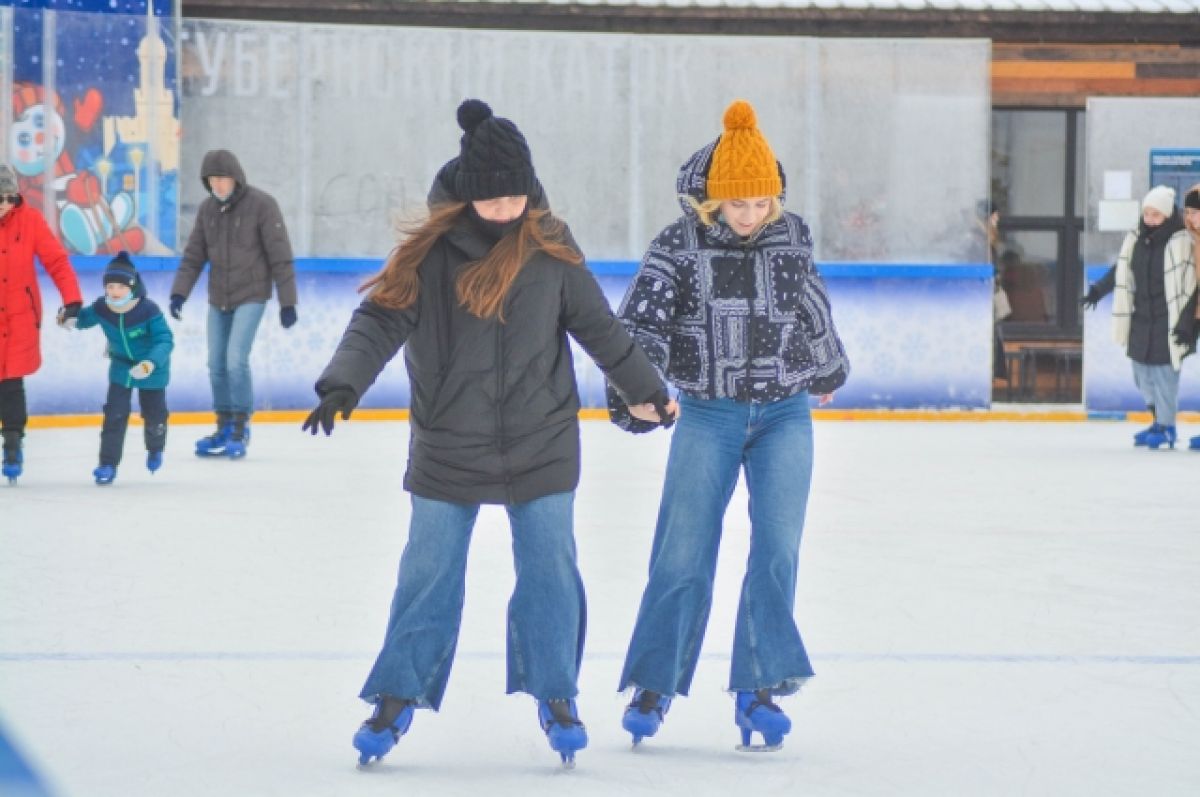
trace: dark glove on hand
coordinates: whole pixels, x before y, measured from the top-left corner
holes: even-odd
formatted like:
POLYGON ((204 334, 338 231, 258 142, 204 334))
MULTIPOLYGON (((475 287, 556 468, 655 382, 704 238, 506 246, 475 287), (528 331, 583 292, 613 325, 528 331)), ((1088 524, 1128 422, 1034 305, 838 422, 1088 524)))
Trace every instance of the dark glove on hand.
POLYGON ((322 396, 319 404, 306 419, 302 426, 302 430, 309 431, 312 435, 316 435, 319 427, 327 436, 331 435, 336 415, 339 411, 343 420, 348 420, 353 410, 357 405, 358 397, 355 391, 348 387, 337 387, 331 389, 322 396))
POLYGON ((654 406, 656 412, 660 419, 660 423, 663 428, 670 428, 675 423, 675 418, 668 413, 667 406, 670 399, 665 391, 659 390, 651 397, 650 401, 654 406))
POLYGON ((294 306, 289 306, 280 308, 280 322, 283 328, 288 329, 292 327, 297 321, 297 312, 294 306))
POLYGON ((1098 294, 1094 286, 1088 289, 1088 291, 1079 301, 1080 306, 1089 310, 1095 309, 1101 298, 1098 294))
POLYGON ((67 320, 77 318, 82 307, 82 302, 73 302, 67 304, 60 308, 57 315, 57 322, 61 327, 67 320))
POLYGON ((1173 332, 1173 336, 1175 341, 1178 345, 1189 349, 1196 345, 1200 335, 1200 322, 1195 325, 1190 327, 1179 326, 1173 332))
POLYGON ((185 301, 185 297, 177 294, 170 295, 169 306, 169 314, 177 321, 181 320, 181 315, 182 307, 185 301))

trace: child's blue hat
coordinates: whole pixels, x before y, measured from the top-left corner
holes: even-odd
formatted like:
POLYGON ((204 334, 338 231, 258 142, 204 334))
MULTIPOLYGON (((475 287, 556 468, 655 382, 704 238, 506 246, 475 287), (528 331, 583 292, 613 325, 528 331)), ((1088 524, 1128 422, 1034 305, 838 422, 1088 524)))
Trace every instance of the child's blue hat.
POLYGON ((103 275, 103 284, 117 283, 129 286, 136 295, 141 293, 139 286, 141 281, 138 273, 127 252, 121 251, 106 265, 103 275))

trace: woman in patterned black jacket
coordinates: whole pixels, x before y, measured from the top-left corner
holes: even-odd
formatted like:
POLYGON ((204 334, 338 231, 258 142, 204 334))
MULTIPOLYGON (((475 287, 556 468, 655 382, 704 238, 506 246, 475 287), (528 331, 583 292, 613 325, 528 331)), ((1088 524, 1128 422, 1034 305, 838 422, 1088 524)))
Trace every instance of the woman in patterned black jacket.
MULTIPOLYGON (((771 698, 794 693, 813 672, 793 616, 798 555, 812 468, 812 430, 808 396, 817 394, 825 404, 848 377, 849 363, 833 324, 827 291, 813 265, 811 234, 801 217, 783 211, 783 174, 747 103, 737 100, 725 111, 723 136, 694 154, 680 171, 677 186, 685 214, 659 234, 650 246, 618 314, 652 361, 680 391, 678 424, 672 442, 646 586, 619 687, 636 689, 622 723, 637 741, 656 732, 673 696, 688 693, 707 621, 723 517, 741 470, 745 470, 750 499, 751 547, 736 623, 729 688, 735 695, 735 720, 747 747, 753 731, 762 734, 767 748, 778 748, 791 723, 771 698)), ((608 401, 613 422, 634 433, 653 430, 651 407, 627 407, 612 389, 608 401)))

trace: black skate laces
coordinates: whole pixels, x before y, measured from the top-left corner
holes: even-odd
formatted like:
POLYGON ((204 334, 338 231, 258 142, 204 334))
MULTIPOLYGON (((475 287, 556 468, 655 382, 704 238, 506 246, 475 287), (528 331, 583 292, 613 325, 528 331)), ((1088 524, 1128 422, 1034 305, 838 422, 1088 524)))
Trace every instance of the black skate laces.
POLYGON ((389 696, 384 696, 377 702, 375 713, 366 723, 372 731, 377 732, 390 729, 399 715, 410 705, 414 705, 415 701, 408 699, 401 699, 389 696))
POLYGON ((746 717, 751 716, 756 709, 761 707, 776 713, 782 713, 782 708, 772 702, 772 696, 768 690, 759 690, 754 693, 755 699, 750 703, 745 712, 746 717))
POLYGON ((631 708, 637 708, 638 712, 642 714, 648 714, 653 711, 662 717, 662 711, 659 705, 661 694, 647 690, 642 690, 630 705, 631 708))
POLYGON ((551 720, 544 723, 544 730, 548 730, 551 721, 565 727, 582 726, 583 724, 579 719, 571 715, 570 710, 570 702, 566 699, 551 699, 546 701, 550 710, 551 720))

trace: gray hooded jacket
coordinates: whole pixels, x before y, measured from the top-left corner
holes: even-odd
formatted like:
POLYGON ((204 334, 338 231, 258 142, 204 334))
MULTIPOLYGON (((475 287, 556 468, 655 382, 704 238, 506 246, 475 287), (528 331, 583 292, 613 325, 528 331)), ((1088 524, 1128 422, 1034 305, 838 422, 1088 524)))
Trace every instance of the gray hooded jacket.
POLYGON ((170 292, 187 298, 207 263, 211 264, 208 286, 209 304, 222 309, 231 309, 246 303, 267 301, 271 296, 271 286, 273 281, 281 307, 296 306, 297 297, 292 250, 279 206, 272 196, 249 185, 237 157, 225 149, 206 152, 201 167, 201 180, 208 191, 210 176, 230 176, 236 180, 235 192, 224 202, 211 195, 202 202, 170 292))

